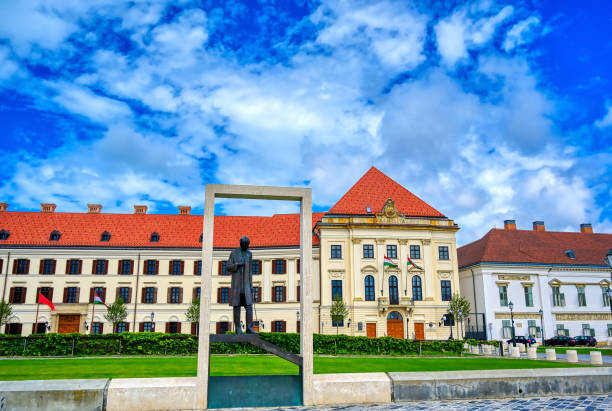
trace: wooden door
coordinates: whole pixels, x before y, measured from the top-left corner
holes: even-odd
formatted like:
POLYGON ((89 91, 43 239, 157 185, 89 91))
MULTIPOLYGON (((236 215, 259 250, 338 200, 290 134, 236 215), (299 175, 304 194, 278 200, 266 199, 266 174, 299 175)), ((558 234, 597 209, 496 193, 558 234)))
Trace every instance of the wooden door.
POLYGON ((387 336, 403 339, 404 335, 403 320, 399 319, 388 319, 387 322, 387 336))
POLYGON ((58 333, 78 333, 80 324, 80 315, 60 315, 59 320, 58 333))
POLYGON ((415 339, 418 340, 424 340, 424 323, 414 323, 415 333, 415 339))
POLYGON ((376 336, 376 323, 366 323, 366 329, 367 337, 375 338, 376 336))

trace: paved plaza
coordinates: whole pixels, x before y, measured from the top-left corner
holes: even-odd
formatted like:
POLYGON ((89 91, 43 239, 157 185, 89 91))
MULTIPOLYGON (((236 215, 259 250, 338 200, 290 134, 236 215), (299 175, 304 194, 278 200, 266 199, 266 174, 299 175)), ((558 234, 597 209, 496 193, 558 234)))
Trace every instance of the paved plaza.
POLYGON ((529 411, 534 410, 552 410, 561 409, 589 411, 612 410, 612 394, 608 395, 586 396, 556 397, 547 397, 516 399, 504 399, 453 401, 428 401, 365 405, 349 405, 306 407, 266 408, 250 408, 259 411, 268 410, 273 411, 286 410, 293 410, 297 411, 308 410, 334 411, 339 410, 347 411, 368 410, 382 411, 387 410, 503 410, 529 411))

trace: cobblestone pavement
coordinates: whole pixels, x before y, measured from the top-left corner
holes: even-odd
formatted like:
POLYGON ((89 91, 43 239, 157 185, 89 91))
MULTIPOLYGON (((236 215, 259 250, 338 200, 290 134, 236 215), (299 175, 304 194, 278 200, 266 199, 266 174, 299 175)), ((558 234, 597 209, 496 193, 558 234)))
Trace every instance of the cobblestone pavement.
POLYGON ((329 411, 346 411, 369 410, 377 411, 398 410, 446 410, 450 411, 469 410, 515 410, 519 411, 544 410, 552 410, 563 409, 589 411, 612 410, 612 394, 608 395, 565 397, 545 397, 516 399, 459 401, 427 401, 364 405, 344 405, 336 406, 269 408, 249 408, 247 409, 260 411, 264 410, 277 411, 283 410, 300 411, 306 410, 329 411))

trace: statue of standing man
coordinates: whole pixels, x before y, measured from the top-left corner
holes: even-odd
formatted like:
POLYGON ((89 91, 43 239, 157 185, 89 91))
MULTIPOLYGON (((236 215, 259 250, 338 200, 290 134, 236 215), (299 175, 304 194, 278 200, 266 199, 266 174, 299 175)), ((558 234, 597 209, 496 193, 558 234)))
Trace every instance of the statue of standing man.
POLYGON ((252 254, 248 249, 250 242, 249 237, 243 236, 240 240, 240 247, 233 250, 227 262, 227 268, 232 277, 231 282, 231 295, 230 304, 233 308, 233 318, 236 334, 242 334, 242 329, 240 323, 240 307, 244 305, 246 313, 246 332, 250 334, 258 334, 252 329, 253 317, 253 311, 252 276, 251 272, 252 262, 252 254))

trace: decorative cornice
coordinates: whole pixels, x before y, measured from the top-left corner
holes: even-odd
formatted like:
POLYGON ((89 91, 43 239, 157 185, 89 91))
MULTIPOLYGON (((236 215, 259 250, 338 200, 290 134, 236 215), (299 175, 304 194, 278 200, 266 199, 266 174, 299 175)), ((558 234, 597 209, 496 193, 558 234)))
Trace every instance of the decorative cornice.
POLYGON ((422 239, 421 242, 423 246, 430 245, 431 241, 430 239, 422 239))

